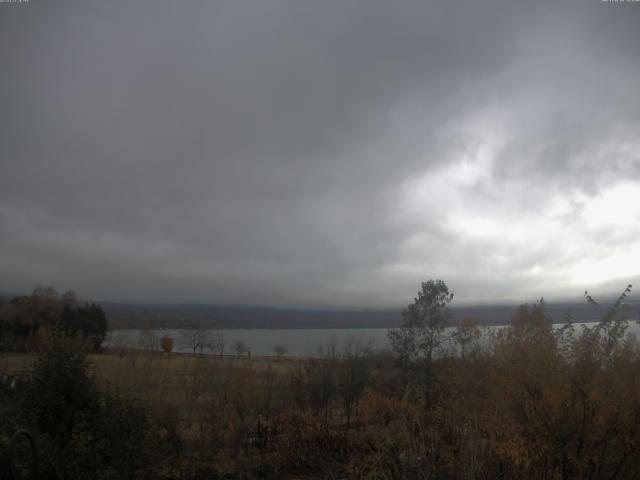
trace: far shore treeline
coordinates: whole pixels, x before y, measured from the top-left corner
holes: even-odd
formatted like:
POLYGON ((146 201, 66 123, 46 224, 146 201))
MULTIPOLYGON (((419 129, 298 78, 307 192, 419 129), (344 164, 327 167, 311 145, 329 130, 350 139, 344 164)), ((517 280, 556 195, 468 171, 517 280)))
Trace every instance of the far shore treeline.
MULTIPOLYGON (((8 344, 12 344, 14 336, 24 342, 34 336, 39 327, 57 324, 73 334, 79 333, 94 340, 99 345, 104 339, 107 319, 110 330, 137 329, 180 329, 193 327, 219 329, 289 329, 398 328, 402 322, 399 308, 389 309, 330 310, 278 308, 263 306, 192 304, 156 304, 101 302, 81 302, 71 289, 60 296, 54 288, 37 286, 30 295, 0 295, 0 343, 8 335, 8 344), (59 316, 54 322, 48 312, 49 306, 53 306, 54 317, 59 316)), ((480 326, 509 324, 518 305, 505 303, 455 306, 451 308, 453 325, 465 321, 471 321, 480 326)), ((546 304, 546 314, 555 323, 562 323, 568 314, 577 322, 598 321, 591 306, 582 302, 554 302, 546 304)), ((635 318, 634 312, 630 310, 630 318, 635 318)), ((602 307, 610 306, 603 302, 602 307)))
POLYGON ((81 303, 74 292, 69 290, 61 295, 52 287, 45 287, 37 286, 30 295, 14 296, 7 300, 0 298, 0 347, 5 350, 20 351, 34 350, 45 345, 54 333, 59 333, 69 337, 77 337, 87 344, 93 351, 98 351, 106 337, 108 328, 106 315, 102 307, 95 303, 81 303))
MULTIPOLYGON (((321 310, 276 308, 260 306, 236 306, 193 304, 132 304, 100 302, 109 320, 110 329, 130 329, 153 328, 179 329, 197 325, 202 328, 229 329, 308 329, 371 328, 396 328, 402 324, 401 308, 373 310, 321 310)), ((451 307, 452 323, 471 320, 478 325, 508 325, 518 304, 489 304, 451 307)), ((562 323, 569 312, 576 321, 597 321, 597 316, 590 306, 581 301, 547 303, 547 315, 556 323, 562 323)), ((634 316, 632 310, 629 315, 634 316)))

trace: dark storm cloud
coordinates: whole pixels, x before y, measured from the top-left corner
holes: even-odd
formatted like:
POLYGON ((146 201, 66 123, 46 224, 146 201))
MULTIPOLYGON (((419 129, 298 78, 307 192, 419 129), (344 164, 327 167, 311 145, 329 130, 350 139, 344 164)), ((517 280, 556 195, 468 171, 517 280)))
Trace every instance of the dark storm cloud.
POLYGON ((636 182, 640 166, 638 58, 640 7, 596 2, 390 2, 386 1, 46 2, 34 0, 26 4, 0 4, 1 98, 0 163, 0 290, 19 291, 40 282, 75 288, 83 295, 110 299, 266 303, 286 305, 385 305, 405 302, 422 279, 441 276, 465 299, 499 299, 579 291, 577 274, 601 269, 602 281, 635 274, 624 268, 625 258, 640 258, 625 218, 635 218, 636 210, 608 219, 588 212, 640 198, 636 182))

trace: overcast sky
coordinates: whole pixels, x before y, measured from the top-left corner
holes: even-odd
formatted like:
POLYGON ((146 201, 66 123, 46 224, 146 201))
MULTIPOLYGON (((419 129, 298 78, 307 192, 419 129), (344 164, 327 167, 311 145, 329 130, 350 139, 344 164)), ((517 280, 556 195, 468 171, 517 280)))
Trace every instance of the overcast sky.
POLYGON ((612 286, 618 292, 640 275, 640 2, 606 3, 599 0, 561 1, 220 0, 32 1, 0 5, 0 292, 23 292, 39 284, 75 289, 82 298, 124 301, 239 303, 290 306, 379 308, 409 303, 423 279, 444 278, 460 302, 579 298, 586 287, 596 294, 612 286))

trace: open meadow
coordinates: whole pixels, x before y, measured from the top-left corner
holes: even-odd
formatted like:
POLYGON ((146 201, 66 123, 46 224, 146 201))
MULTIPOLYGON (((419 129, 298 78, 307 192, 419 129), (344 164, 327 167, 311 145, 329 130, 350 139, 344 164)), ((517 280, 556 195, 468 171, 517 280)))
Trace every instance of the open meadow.
POLYGON ((66 478, 145 478, 202 480, 212 478, 323 478, 404 479, 510 478, 573 479, 633 478, 640 466, 636 445, 640 440, 640 352, 634 335, 628 335, 622 308, 621 300, 593 326, 552 328, 541 303, 517 309, 510 325, 483 338, 483 331, 469 323, 458 324, 451 339, 458 344, 457 354, 437 353, 445 338, 437 316, 417 329, 411 322, 388 332, 394 350, 379 354, 354 341, 342 350, 326 349, 322 356, 307 359, 183 354, 127 349, 85 354, 87 343, 75 338, 53 337, 35 353, 0 353, 0 414, 4 421, 0 437, 0 448, 17 428, 30 428, 42 453, 42 470, 66 478))

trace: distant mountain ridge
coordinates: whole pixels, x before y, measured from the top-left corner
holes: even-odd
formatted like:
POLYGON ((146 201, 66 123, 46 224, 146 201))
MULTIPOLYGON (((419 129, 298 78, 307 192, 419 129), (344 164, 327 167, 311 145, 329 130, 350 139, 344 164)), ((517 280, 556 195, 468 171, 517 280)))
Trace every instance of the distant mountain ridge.
MULTIPOLYGON (((359 310, 284 308, 265 306, 199 304, 195 303, 155 304, 151 303, 141 304, 117 302, 97 302, 106 312, 110 327, 116 329, 161 328, 182 328, 194 325, 211 328, 262 329, 297 328, 392 328, 401 325, 403 307, 380 309, 363 309, 359 310)), ((451 307, 453 315, 453 324, 464 319, 470 319, 481 325, 502 325, 510 322, 518 304, 506 304, 455 305, 451 307)), ((612 304, 601 302, 599 310, 584 301, 547 302, 546 311, 555 323, 561 323, 565 320, 567 313, 571 312, 574 322, 580 322, 598 320, 602 314, 612 304)), ((626 302, 629 306, 628 317, 633 320, 640 318, 640 297, 628 297, 626 302)), ((4 293, 0 297, 7 301, 15 295, 4 293)))
MULTIPOLYGON (((140 305, 108 302, 100 302, 107 315, 111 328, 135 329, 140 328, 183 328, 194 325, 211 328, 261 329, 298 328, 390 328, 399 326, 402 321, 402 307, 395 309, 365 310, 330 310, 294 309, 260 306, 185 304, 144 304, 140 305)), ((451 307, 454 323, 463 319, 471 319, 480 325, 498 325, 507 324, 511 319, 518 305, 514 304, 502 304, 498 305, 475 305, 451 307)), ((569 311, 575 322, 593 321, 598 319, 602 313, 610 304, 601 304, 600 311, 585 302, 559 302, 546 304, 546 311, 556 324, 564 321, 569 311)), ((638 318, 635 302, 630 302, 629 318, 638 318)))

